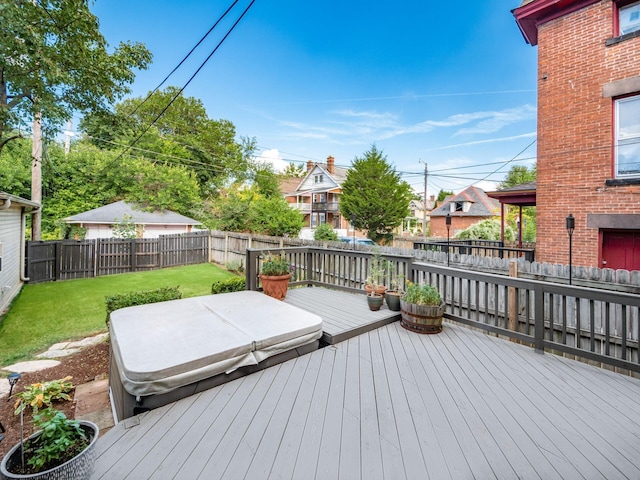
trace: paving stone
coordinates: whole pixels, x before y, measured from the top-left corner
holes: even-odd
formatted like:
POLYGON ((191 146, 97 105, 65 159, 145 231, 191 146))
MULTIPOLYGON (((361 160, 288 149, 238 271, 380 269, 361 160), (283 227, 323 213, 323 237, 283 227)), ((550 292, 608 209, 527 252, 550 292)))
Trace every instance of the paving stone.
POLYGON ((36 357, 41 358, 58 358, 67 356, 81 351, 81 348, 68 348, 64 349, 50 349, 42 353, 36 355, 36 357))
POLYGON ((10 372, 16 372, 21 373, 30 372, 34 372, 45 369, 54 367, 60 364, 60 362, 55 360, 35 360, 31 361, 20 362, 9 366, 2 367, 2 371, 3 370, 10 372))

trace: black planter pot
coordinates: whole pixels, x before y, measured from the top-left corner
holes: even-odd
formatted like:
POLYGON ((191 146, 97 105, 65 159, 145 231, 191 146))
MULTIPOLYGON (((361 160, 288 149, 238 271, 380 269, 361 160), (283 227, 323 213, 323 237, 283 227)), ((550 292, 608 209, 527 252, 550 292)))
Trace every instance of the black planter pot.
MULTIPOLYGON (((58 466, 48 470, 32 474, 24 475, 16 474, 9 471, 13 466, 21 463, 21 456, 20 443, 16 444, 4 457, 0 466, 0 478, 8 480, 18 479, 41 480, 87 480, 92 476, 96 455, 95 447, 98 436, 99 430, 98 426, 92 422, 81 420, 79 422, 81 427, 90 439, 90 444, 78 455, 64 463, 58 466)), ((40 432, 36 432, 28 438, 32 439, 40 434, 40 432)))
POLYGON ((384 300, 384 298, 382 295, 374 294, 372 295, 367 295, 367 300, 369 307, 371 311, 376 311, 380 310, 384 300))
POLYGON ((401 311, 400 298, 400 293, 393 291, 387 291, 385 294, 385 300, 389 309, 393 311, 401 311))

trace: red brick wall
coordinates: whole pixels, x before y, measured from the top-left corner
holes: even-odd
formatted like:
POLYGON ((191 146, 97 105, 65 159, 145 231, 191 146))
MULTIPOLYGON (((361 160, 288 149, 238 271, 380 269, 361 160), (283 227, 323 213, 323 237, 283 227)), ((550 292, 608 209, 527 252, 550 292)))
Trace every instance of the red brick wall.
MULTIPOLYGON (((472 225, 486 219, 486 217, 464 216, 458 216, 452 215, 451 217, 450 238, 453 239, 456 234, 466 229, 472 225)), ((430 237, 443 238, 447 237, 446 221, 445 217, 439 216, 441 217, 432 217, 430 220, 430 237)))
POLYGON ((543 262, 568 264, 568 236, 565 226, 565 218, 570 213, 574 214, 576 227, 573 239, 573 265, 599 266, 599 230, 586 228, 587 213, 640 213, 640 186, 606 187, 605 180, 613 178, 613 99, 602 97, 603 84, 640 74, 640 38, 634 38, 606 47, 604 42, 613 36, 613 3, 609 0, 604 0, 593 5, 542 25, 538 28, 538 142, 537 189, 537 233, 536 260, 543 262))

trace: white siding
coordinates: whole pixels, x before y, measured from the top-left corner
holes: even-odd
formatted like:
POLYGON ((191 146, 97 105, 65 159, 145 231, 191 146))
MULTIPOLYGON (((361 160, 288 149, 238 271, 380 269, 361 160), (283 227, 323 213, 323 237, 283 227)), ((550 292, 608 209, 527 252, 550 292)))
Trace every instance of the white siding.
POLYGON ((0 230, 1 256, 2 260, 0 272, 0 313, 4 311, 21 288, 20 271, 21 248, 24 248, 24 241, 21 237, 21 208, 12 206, 7 210, 0 210, 0 230))

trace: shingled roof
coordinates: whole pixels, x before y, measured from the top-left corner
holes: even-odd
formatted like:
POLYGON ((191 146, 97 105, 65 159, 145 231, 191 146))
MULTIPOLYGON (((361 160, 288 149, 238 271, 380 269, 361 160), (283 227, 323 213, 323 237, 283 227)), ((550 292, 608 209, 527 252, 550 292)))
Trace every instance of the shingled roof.
POLYGON ((471 203, 470 209, 466 212, 460 211, 455 212, 456 216, 485 217, 491 217, 496 215, 499 209, 499 202, 491 198, 481 189, 474 186, 470 186, 458 194, 447 197, 443 203, 429 213, 430 217, 446 216, 449 213, 451 213, 450 204, 456 202, 467 202, 471 203))
POLYGON ((134 223, 140 225, 201 225, 198 221, 169 210, 164 210, 149 212, 134 204, 123 201, 119 201, 111 204, 68 217, 64 219, 66 223, 112 224, 122 219, 125 215, 131 216, 134 223))

